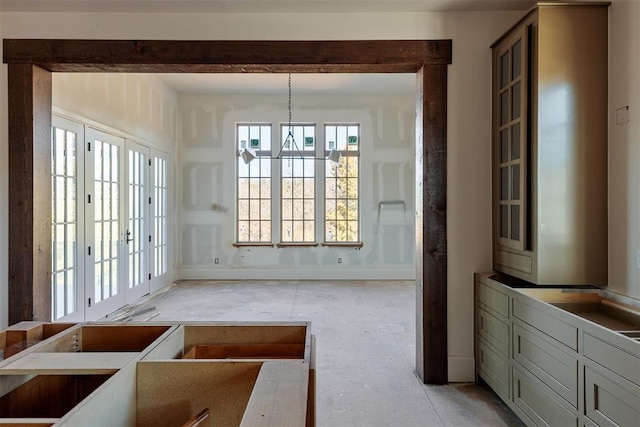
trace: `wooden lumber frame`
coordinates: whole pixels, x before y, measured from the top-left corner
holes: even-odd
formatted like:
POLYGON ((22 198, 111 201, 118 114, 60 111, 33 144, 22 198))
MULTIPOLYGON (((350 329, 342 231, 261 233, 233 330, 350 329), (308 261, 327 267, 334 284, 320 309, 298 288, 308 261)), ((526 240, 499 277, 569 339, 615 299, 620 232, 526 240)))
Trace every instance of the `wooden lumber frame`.
POLYGON ((438 384, 447 383, 447 326, 446 169, 447 66, 452 60, 452 40, 281 41, 208 41, 5 39, 3 43, 4 62, 8 64, 9 148, 9 324, 25 320, 50 320, 51 230, 50 208, 51 72, 184 72, 217 73, 242 72, 255 73, 416 73, 416 146, 417 350, 416 371, 425 383, 438 384))

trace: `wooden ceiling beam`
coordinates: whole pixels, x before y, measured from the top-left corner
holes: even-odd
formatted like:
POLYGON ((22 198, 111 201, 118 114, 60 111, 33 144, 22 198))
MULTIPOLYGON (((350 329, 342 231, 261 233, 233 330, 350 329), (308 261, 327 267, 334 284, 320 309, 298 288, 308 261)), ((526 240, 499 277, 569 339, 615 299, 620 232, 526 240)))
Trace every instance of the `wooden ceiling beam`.
POLYGON ((151 40, 95 40, 5 39, 3 44, 4 64, 35 64, 52 72, 156 72, 233 73, 415 73, 425 64, 451 64, 451 40, 381 40, 329 41, 173 41, 151 40))

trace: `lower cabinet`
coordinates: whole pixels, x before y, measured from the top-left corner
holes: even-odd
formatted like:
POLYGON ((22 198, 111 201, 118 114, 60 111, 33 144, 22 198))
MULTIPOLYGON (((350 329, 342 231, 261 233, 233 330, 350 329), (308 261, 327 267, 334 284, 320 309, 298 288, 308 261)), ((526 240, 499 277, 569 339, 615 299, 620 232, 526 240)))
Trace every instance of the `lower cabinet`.
MULTIPOLYGON (((476 331, 476 367, 478 377, 485 381, 526 424, 532 426, 567 426, 586 427, 607 426, 640 427, 640 340, 634 338, 638 333, 634 330, 620 332, 603 326, 591 320, 604 316, 595 305, 583 304, 585 311, 576 313, 564 311, 541 296, 544 290, 536 289, 530 292, 507 286, 493 279, 490 274, 477 274, 475 283, 476 299, 475 307, 476 331), (487 295, 507 296, 506 305, 504 298, 488 298, 487 295)), ((557 292, 551 288, 548 293, 557 292)), ((622 312, 625 317, 631 314, 622 312)))
POLYGON ((537 425, 560 426, 578 426, 579 419, 575 411, 569 408, 564 404, 559 396, 537 378, 514 366, 513 369, 513 402, 518 409, 528 418, 528 424, 537 425))

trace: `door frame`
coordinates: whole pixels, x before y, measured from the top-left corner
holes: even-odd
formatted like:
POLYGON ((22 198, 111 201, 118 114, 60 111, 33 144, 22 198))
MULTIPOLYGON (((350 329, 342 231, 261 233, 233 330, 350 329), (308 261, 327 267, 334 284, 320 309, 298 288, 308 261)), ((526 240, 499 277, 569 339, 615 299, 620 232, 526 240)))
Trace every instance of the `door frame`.
POLYGON ((52 72, 95 72, 308 73, 416 73, 416 268, 417 310, 416 371, 424 383, 443 384, 448 380, 447 322, 446 166, 447 156, 447 67, 452 61, 452 40, 355 40, 333 41, 202 41, 124 40, 3 39, 4 63, 8 64, 9 194, 9 323, 36 319, 49 320, 51 316, 51 213, 50 164, 52 72))

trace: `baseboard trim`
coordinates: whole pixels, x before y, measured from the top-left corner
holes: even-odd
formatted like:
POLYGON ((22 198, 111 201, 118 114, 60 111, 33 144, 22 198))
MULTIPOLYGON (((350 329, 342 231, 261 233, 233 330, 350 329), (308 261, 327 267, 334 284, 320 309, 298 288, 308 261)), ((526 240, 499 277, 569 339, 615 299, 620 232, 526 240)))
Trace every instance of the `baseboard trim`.
POLYGON ((287 269, 253 268, 234 269, 188 269, 178 270, 175 275, 176 280, 415 280, 415 269, 382 269, 368 268, 349 269, 307 268, 302 269, 292 268, 287 269))

